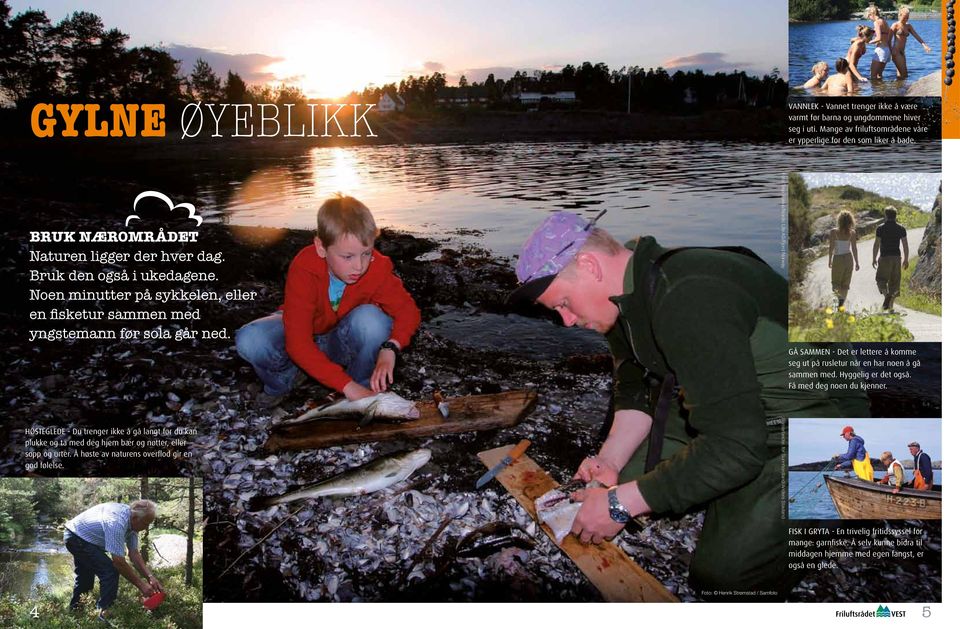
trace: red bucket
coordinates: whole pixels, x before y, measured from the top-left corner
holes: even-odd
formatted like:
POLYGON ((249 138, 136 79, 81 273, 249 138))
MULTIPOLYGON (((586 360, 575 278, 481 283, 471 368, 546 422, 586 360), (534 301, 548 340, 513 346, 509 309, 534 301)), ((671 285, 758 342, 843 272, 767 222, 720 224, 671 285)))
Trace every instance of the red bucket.
POLYGON ((157 608, 165 599, 165 592, 158 592, 147 598, 143 600, 143 604, 145 608, 149 610, 153 610, 157 608))

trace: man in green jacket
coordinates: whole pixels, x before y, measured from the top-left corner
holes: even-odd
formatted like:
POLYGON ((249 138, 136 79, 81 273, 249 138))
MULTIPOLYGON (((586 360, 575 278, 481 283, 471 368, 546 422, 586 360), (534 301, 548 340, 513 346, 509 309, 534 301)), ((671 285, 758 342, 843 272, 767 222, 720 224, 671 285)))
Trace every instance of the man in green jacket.
POLYGON ((560 212, 547 218, 525 243, 516 266, 520 286, 511 298, 534 300, 557 312, 565 325, 595 330, 607 336, 615 366, 614 419, 608 436, 597 455, 583 460, 576 477, 599 481, 608 487, 581 491, 583 503, 572 530, 584 543, 613 538, 630 518, 650 513, 680 513, 707 506, 703 528, 690 569, 691 582, 703 597, 783 599, 799 576, 788 571, 783 460, 787 417, 865 417, 868 413, 865 394, 857 392, 838 394, 791 389, 788 382, 787 281, 747 251, 739 252, 700 248, 669 252, 648 236, 624 245, 575 214, 560 212))

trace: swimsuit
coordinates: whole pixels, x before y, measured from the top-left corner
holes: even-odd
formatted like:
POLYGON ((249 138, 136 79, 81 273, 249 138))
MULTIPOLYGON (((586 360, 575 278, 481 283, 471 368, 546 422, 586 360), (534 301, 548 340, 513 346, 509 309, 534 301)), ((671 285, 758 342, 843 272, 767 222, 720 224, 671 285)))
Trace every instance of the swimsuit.
POLYGON ((890 57, 890 52, 889 48, 883 47, 878 46, 875 50, 875 56, 878 61, 885 64, 889 61, 890 57))

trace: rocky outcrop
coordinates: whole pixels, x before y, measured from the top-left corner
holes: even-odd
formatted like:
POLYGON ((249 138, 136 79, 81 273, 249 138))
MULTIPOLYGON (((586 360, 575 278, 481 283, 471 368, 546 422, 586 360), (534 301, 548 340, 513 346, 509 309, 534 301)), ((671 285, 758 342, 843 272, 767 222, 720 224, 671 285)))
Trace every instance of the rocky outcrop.
POLYGON ((927 97, 941 97, 941 72, 937 71, 922 77, 908 87, 905 94, 906 96, 927 97))
POLYGON ((915 291, 938 295, 941 291, 942 271, 942 188, 934 203, 931 213, 931 218, 924 232, 923 238, 918 253, 918 261, 910 282, 910 288, 915 291))

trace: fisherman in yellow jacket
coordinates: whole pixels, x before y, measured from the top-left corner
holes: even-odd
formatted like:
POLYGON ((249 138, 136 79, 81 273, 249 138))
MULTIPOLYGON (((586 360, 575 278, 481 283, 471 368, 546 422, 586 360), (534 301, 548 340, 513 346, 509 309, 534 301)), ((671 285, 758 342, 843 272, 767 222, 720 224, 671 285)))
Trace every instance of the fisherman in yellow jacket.
POLYGON ((869 454, 866 450, 863 438, 855 434, 853 426, 845 426, 842 431, 841 435, 848 443, 848 451, 844 454, 836 454, 833 458, 839 461, 835 467, 836 470, 840 470, 845 462, 849 461, 857 477, 868 482, 874 482, 874 473, 869 454))

